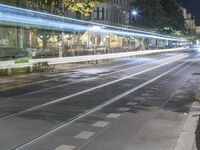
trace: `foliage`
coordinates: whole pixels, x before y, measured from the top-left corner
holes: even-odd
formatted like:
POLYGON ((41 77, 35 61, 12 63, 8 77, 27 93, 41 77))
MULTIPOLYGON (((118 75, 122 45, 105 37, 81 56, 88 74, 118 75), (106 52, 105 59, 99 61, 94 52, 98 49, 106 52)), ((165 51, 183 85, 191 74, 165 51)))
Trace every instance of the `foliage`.
POLYGON ((32 29, 32 30, 37 37, 42 40, 43 44, 43 49, 47 49, 48 41, 51 37, 53 33, 52 31, 43 30, 37 29, 32 29))
POLYGON ((165 17, 166 13, 163 9, 162 5, 160 4, 160 0, 138 0, 132 5, 139 10, 139 16, 135 18, 133 24, 154 29, 157 28, 163 27, 167 22, 166 18, 165 17))
POLYGON ((28 51, 22 49, 12 48, 2 48, 0 52, 0 58, 12 58, 27 57, 28 55, 28 51))
MULTIPOLYGON (((68 10, 74 12, 78 12, 86 16, 89 16, 97 3, 102 3, 106 1, 107 0, 28 0, 26 4, 26 6, 35 10, 43 11, 54 14, 61 15, 65 15, 65 10, 68 10)), ((33 30, 36 35, 43 41, 43 49, 46 49, 48 40, 51 38, 52 34, 52 32, 41 30, 33 30)), ((62 34, 60 33, 59 32, 58 37, 62 34)), ((61 40, 61 38, 58 39, 61 40)))
POLYGON ((29 61, 29 57, 23 57, 15 59, 15 63, 28 63, 29 61))
POLYGON ((166 13, 166 16, 169 21, 168 23, 170 27, 171 27, 176 30, 182 30, 186 29, 184 28, 185 22, 183 21, 185 21, 183 16, 183 12, 180 7, 175 0, 161 0, 160 4, 161 3, 163 7, 163 8, 166 13))
POLYGON ((39 9, 46 10, 46 11, 58 14, 64 14, 64 10, 69 10, 75 12, 80 12, 82 14, 86 16, 89 16, 91 13, 93 9, 97 3, 102 3, 106 1, 107 0, 29 0, 27 4, 29 4, 27 5, 36 9, 39 9))
POLYGON ((139 12, 139 16, 133 19, 133 25, 136 25, 141 26, 146 28, 150 28, 158 31, 162 33, 177 35, 181 35, 185 28, 184 25, 185 24, 184 21, 183 13, 181 9, 175 0, 135 0, 137 1, 133 3, 134 8, 137 8, 139 12))
POLYGON ((3 36, 5 40, 6 38, 6 42, 5 44, 4 42, 5 46, 11 47, 15 47, 16 45, 17 40, 16 42, 17 33, 15 29, 11 28, 7 27, 9 28, 6 28, 3 30, 2 31, 1 35, 2 33, 2 38, 3 36))

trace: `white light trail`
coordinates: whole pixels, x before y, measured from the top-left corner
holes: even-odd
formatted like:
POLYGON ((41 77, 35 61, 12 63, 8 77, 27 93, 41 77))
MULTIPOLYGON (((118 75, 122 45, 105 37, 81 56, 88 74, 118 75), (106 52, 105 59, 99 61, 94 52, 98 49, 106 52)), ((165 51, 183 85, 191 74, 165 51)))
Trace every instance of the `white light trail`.
POLYGON ((83 32, 86 31, 98 32, 111 34, 115 35, 128 36, 134 37, 149 38, 165 40, 182 42, 186 41, 185 39, 181 38, 164 35, 158 34, 151 32, 139 30, 123 28, 114 26, 107 25, 91 22, 64 17, 35 11, 4 5, 0 4, 0 24, 5 24, 23 26, 29 26, 37 28, 44 28, 57 30, 68 31, 70 30, 83 32))

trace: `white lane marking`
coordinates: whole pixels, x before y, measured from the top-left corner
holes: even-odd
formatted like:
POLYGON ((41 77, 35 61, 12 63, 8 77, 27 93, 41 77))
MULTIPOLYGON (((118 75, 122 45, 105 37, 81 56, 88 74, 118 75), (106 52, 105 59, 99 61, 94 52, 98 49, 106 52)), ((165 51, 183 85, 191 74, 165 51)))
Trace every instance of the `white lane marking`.
POLYGON ((120 107, 118 110, 118 111, 125 112, 130 110, 130 108, 128 107, 120 107))
MULTIPOLYGON (((39 81, 32 83, 27 83, 22 85, 10 86, 12 87, 5 88, 1 90, 0 91, 10 90, 11 89, 18 88, 26 86, 38 84, 47 82, 57 80, 61 78, 54 78, 52 79, 48 79, 40 81, 39 81)), ((50 77, 66 75, 71 74, 68 72, 64 72, 66 73, 59 73, 50 75, 46 74, 48 75, 43 75, 49 77, 50 77)), ((129 64, 134 64, 132 63, 129 63, 121 65, 108 68, 108 69, 112 69, 116 67, 116 68, 121 66, 125 66, 129 64)), ((165 58, 161 58, 161 60, 163 59, 167 59, 165 58)), ((36 90, 39 92, 40 92, 40 90, 36 90)), ((49 88, 46 89, 49 90, 49 88)), ((146 62, 145 64, 147 64, 146 62)), ((139 66, 138 64, 137 66, 139 66)), ((22 96, 24 96, 23 94, 22 96)), ((64 85, 65 87, 65 84, 64 85)))
MULTIPOLYGON (((128 71, 128 70, 136 68, 138 66, 134 66, 132 67, 131 67, 124 69, 113 72, 108 73, 105 75, 109 75, 114 74, 119 72, 128 71)), ((168 58, 161 59, 156 62, 160 62, 158 61, 162 62, 163 61, 168 61, 166 60, 171 59, 175 57, 170 57, 168 58)), ((144 63, 146 64, 138 65, 139 66, 144 66, 142 65, 146 66, 144 65, 149 65, 149 63, 144 63)), ((152 64, 157 61, 155 60, 150 63, 152 64)), ((180 55, 182 55, 181 53, 180 55)), ((102 76, 104 76, 103 74, 102 76)), ((177 56, 176 55, 176 57, 177 57, 177 56)))
MULTIPOLYGON (((5 88, 1 91, 10 90, 8 89, 18 88, 26 86, 33 85, 41 83, 49 82, 50 81, 54 81, 59 79, 63 79, 61 78, 56 78, 52 79, 49 79, 36 82, 32 83, 28 83, 23 85, 19 85, 6 88, 5 88)), ((158 61, 159 63, 159 61, 163 61, 174 57, 173 55, 172 57, 162 58, 164 59, 160 58, 162 59, 152 61, 151 63, 158 61)), ((132 69, 136 67, 140 67, 144 65, 144 66, 149 64, 150 63, 145 63, 145 64, 134 66, 129 69, 132 69)), ((35 94, 33 93, 35 92, 30 92, 30 94, 29 93, 17 96, 17 97, 26 95, 35 94)), ((101 76, 104 76, 116 73, 116 72, 112 72, 114 73, 103 74, 105 75, 102 74, 101 76)), ((36 94, 38 92, 36 91, 40 92, 45 91, 45 90, 46 89, 41 89, 43 90, 40 90, 35 91, 36 94)), ((125 68, 127 69, 122 69, 121 71, 125 71, 126 70, 130 68, 125 68)), ((54 88, 53 86, 52 88, 50 88, 51 89, 55 89, 54 88)), ((177 56, 182 55, 184 54, 180 54, 177 56)), ((119 69, 117 72, 121 72, 120 71, 119 69)), ((82 81, 80 80, 81 81, 77 81, 74 83, 82 81)), ((55 86, 56 89, 58 87, 56 86, 55 86)), ((46 90, 49 90, 47 87, 46 90)), ((65 85, 66 84, 62 85, 65 86, 65 85)), ((59 85, 59 86, 63 87, 60 85, 59 85)))
MULTIPOLYGON (((120 67, 130 65, 134 63, 132 61, 131 63, 129 62, 121 65, 117 65, 112 67, 108 67, 105 69, 112 69, 120 67)), ((153 60, 150 62, 155 61, 152 59, 161 59, 159 60, 165 59, 166 56, 160 56, 162 57, 151 58, 149 58, 153 60)), ((133 58, 138 60, 139 59, 139 61, 142 59, 146 59, 147 57, 142 58, 135 58, 137 57, 133 58)), ((168 56, 168 58, 169 58, 169 57, 168 56)))
POLYGON ((77 147, 76 146, 66 145, 62 145, 58 147, 54 150, 73 150, 77 147))
MULTIPOLYGON (((77 81, 68 83, 62 84, 55 86, 39 90, 38 90, 31 92, 30 92, 23 94, 15 96, 15 98, 23 96, 27 96, 29 95, 38 93, 43 92, 45 91, 54 89, 62 87, 76 83, 83 82, 81 81, 86 81, 94 79, 96 79, 96 77, 91 77, 93 78, 89 78, 78 80, 77 81)), ((124 71, 128 68, 124 69, 123 69, 110 73, 103 74, 98 77, 101 77, 113 74, 119 72, 124 71)), ((149 65, 149 63, 146 63, 144 64, 139 65, 135 66, 129 68, 132 69, 140 67, 147 65, 149 65)), ((156 61, 156 60, 152 62, 150 63, 152 63, 156 61)), ((168 58, 165 58, 162 60, 166 59, 168 58)), ((159 61, 161 61, 160 59, 159 61)))
MULTIPOLYGON (((86 81, 91 80, 96 78, 97 77, 93 77, 91 78, 87 79, 89 78, 78 80, 73 82, 69 82, 64 84, 60 84, 56 86, 54 86, 47 88, 39 90, 38 90, 31 92, 30 92, 23 94, 15 96, 14 98, 25 96, 27 96, 33 94, 39 93, 50 90, 62 87, 73 84, 78 83, 84 81, 86 81)), ((62 79, 61 77, 60 79, 62 79)))
POLYGON ((112 113, 106 116, 106 118, 108 118, 115 119, 121 116, 121 114, 117 113, 112 113))
POLYGON ((96 127, 103 128, 107 126, 108 124, 109 126, 109 122, 101 121, 99 121, 95 123, 91 126, 96 127))
POLYGON ((153 82, 166 75, 182 66, 188 62, 189 61, 186 61, 175 67, 159 75, 148 81, 147 81, 140 85, 132 89, 113 98, 108 101, 93 108, 87 111, 86 112, 79 115, 74 118, 72 118, 72 120, 59 126, 44 134, 30 141, 25 144, 19 146, 15 148, 15 150, 19 150, 23 148, 24 148, 30 144, 35 142, 55 132, 71 124, 76 121, 93 113, 115 102, 126 96, 143 87, 153 82))
POLYGON ((151 71, 166 65, 179 60, 187 57, 188 56, 183 56, 185 57, 178 58, 159 65, 142 71, 125 77, 109 82, 92 88, 86 90, 70 95, 63 97, 59 99, 57 99, 47 103, 45 103, 41 105, 36 106, 31 108, 14 114, 1 118, 0 119, 1 120, 7 119, 13 116, 14 116, 27 112, 35 110, 39 108, 47 106, 53 104, 66 100, 70 98, 84 94, 101 88, 104 87, 108 86, 115 83, 122 81, 126 79, 128 79, 135 76, 145 73, 149 71, 151 71))
POLYGON ((81 132, 74 137, 74 138, 81 139, 85 140, 90 138, 91 137, 95 134, 95 132, 83 131, 81 132))
MULTIPOLYGON (((84 81, 95 79, 97 77, 91 77, 93 78, 89 78, 78 80, 77 81, 68 83, 62 84, 55 86, 39 90, 38 90, 31 92, 30 92, 23 94, 15 96, 15 98, 23 96, 25 96, 38 93, 43 92, 45 91, 54 89, 66 86, 71 84, 78 83, 84 81)), ((143 63, 145 64, 138 65, 124 69, 118 70, 113 72, 100 75, 99 77, 103 77, 106 76, 120 72, 126 71, 132 69, 138 68, 144 66, 149 65, 150 63, 143 63)), ((151 61, 151 63, 152 64, 155 62, 160 62, 165 61, 169 59, 175 57, 173 56, 174 57, 169 57, 157 60, 151 61)), ((58 78, 54 79, 51 80, 58 80, 58 78)))
MULTIPOLYGON (((7 88, 5 88, 1 90, 0 91, 10 90, 11 89, 18 88, 26 86, 38 84, 47 82, 57 80, 61 78, 54 78, 52 79, 48 79, 40 81, 39 81, 32 83, 28 83, 21 85, 12 86, 7 88)), ((48 74, 46 75, 43 76, 52 77, 66 75, 70 74, 69 72, 65 72, 64 73, 60 73, 49 75, 48 74)), ((128 63, 116 66, 105 68, 108 69, 112 69, 117 68, 123 66, 125 66, 129 64, 133 64, 132 62, 130 63, 128 63)), ((167 56, 167 58, 163 58, 159 59, 160 60, 169 58, 167 56)), ((24 95, 20 95, 20 96, 29 95, 29 94, 22 94, 24 95)), ((37 90, 38 92, 42 92, 44 90, 39 91, 41 90, 37 90)), ((48 90, 53 88, 46 88, 48 90)), ((140 66, 141 65, 138 65, 134 67, 140 66)), ((30 94, 34 94, 31 92, 30 92, 30 94)), ((154 60, 154 61, 158 61, 159 60, 154 60)), ((65 84, 62 85, 65 86, 65 84)), ((57 87, 56 85, 55 89, 57 87)), ((147 64, 149 63, 144 63, 147 64)), ((144 65, 143 63, 142 65, 144 65)))

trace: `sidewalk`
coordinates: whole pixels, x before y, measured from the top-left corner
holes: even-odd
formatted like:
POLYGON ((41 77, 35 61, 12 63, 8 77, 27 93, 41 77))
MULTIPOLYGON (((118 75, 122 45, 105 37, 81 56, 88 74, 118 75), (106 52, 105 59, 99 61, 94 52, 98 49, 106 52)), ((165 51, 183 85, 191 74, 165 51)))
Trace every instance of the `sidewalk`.
POLYGON ((198 123, 200 111, 200 103, 196 101, 192 104, 191 110, 185 122, 182 130, 176 143, 174 150, 197 150, 196 148, 195 133, 198 123))
POLYGON ((192 105, 191 110, 184 124, 184 126, 176 143, 174 150, 199 150, 200 148, 200 117, 199 119, 200 113, 200 88, 196 94, 194 99, 196 100, 192 105))

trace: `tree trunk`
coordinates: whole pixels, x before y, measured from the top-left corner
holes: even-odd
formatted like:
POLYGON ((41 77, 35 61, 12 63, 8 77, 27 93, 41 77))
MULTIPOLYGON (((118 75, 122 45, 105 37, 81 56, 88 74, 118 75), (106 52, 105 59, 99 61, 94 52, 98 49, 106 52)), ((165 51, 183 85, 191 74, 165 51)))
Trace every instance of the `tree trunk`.
POLYGON ((42 39, 43 43, 43 50, 46 49, 47 49, 47 44, 48 40, 47 36, 44 35, 42 39))

